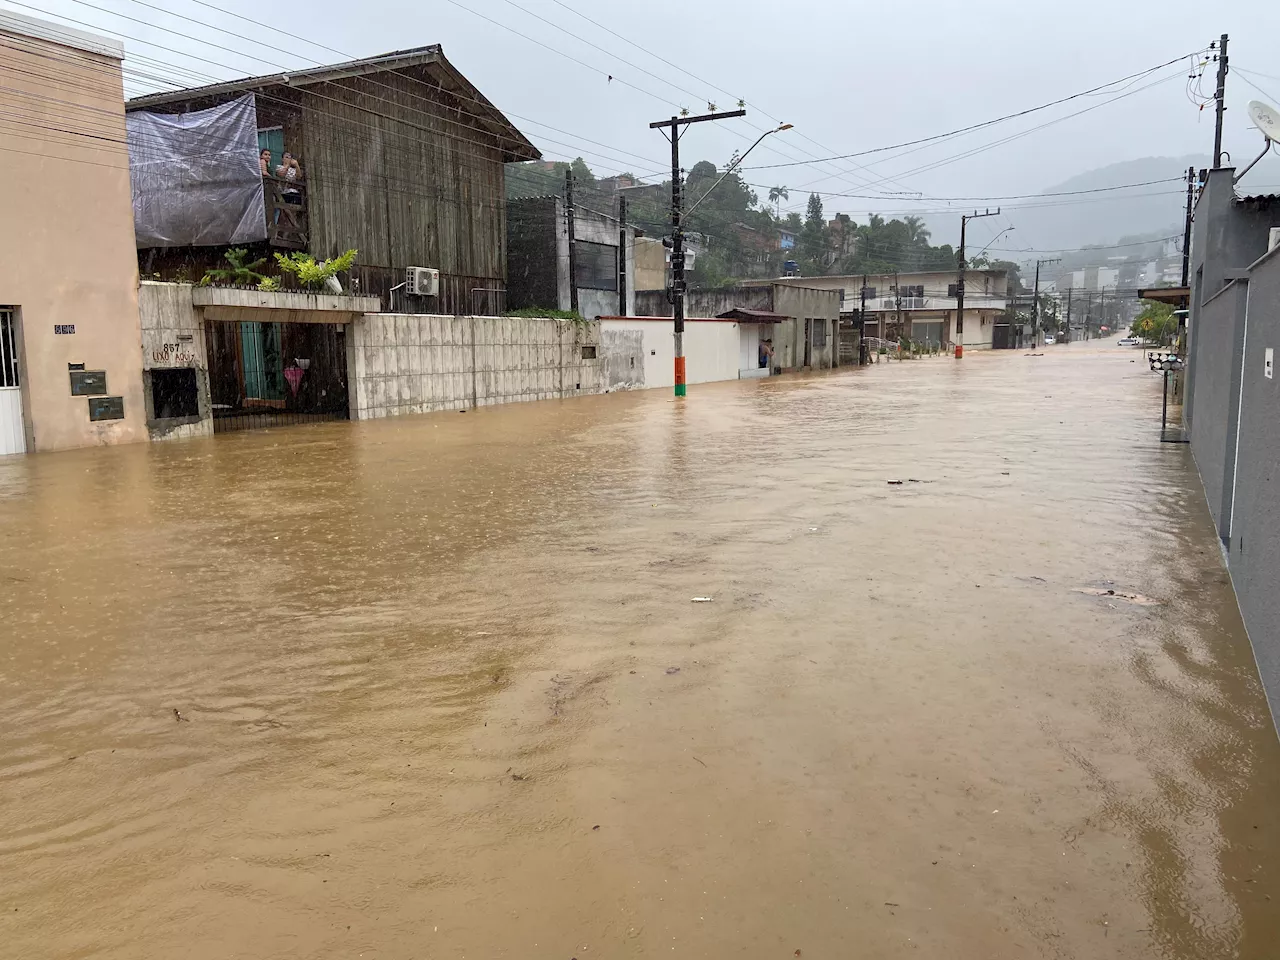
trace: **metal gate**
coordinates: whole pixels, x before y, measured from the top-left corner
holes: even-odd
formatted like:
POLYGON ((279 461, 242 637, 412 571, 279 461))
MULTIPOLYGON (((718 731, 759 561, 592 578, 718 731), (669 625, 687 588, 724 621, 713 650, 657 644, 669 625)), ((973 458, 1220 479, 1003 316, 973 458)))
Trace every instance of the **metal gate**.
POLYGON ((0 455, 24 453, 26 449, 19 373, 16 318, 12 309, 0 307, 0 455))
POLYGON ((348 418, 348 406, 345 329, 339 324, 242 321, 207 321, 205 325, 211 397, 215 432, 262 428, 348 418))

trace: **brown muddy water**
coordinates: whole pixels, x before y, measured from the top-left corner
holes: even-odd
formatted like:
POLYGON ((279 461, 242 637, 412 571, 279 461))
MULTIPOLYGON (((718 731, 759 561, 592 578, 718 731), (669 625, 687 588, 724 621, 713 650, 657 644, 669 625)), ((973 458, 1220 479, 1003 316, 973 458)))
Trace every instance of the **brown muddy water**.
POLYGON ((6 958, 823 958, 1272 958, 1280 948, 1280 752, 1187 448, 1158 443, 1159 384, 1130 350, 1076 344, 1036 358, 1010 353, 887 365, 823 376, 694 387, 683 405, 656 391, 361 424, 336 424, 0 461, 0 955, 6 958))

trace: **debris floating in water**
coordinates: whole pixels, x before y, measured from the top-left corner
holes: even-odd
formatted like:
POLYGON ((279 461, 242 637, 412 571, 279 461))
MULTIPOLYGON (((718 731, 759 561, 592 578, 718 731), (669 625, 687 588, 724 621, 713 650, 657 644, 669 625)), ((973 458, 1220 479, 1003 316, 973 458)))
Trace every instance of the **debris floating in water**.
POLYGON ((710 597, 695 597, 691 598, 691 602, 698 603, 707 603, 714 602, 714 598, 710 597))

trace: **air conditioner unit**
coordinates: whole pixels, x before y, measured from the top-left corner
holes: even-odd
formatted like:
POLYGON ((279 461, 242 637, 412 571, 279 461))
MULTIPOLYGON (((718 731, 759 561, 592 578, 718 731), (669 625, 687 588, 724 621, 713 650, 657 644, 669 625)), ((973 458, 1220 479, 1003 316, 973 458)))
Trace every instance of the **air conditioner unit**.
POLYGON ((421 296, 430 296, 434 297, 439 295, 439 270, 430 268, 412 266, 407 268, 406 275, 406 288, 409 294, 421 296))

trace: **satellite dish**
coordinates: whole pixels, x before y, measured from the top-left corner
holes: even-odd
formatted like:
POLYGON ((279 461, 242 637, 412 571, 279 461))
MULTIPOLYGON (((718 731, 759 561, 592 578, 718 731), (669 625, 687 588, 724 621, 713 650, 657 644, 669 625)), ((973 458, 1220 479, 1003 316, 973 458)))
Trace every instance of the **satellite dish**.
POLYGON ((1260 154, 1234 178, 1233 183, 1238 183, 1276 144, 1280 144, 1280 111, 1261 101, 1252 101, 1248 104, 1247 111, 1254 124, 1264 136, 1264 148, 1260 154))
POLYGON ((1269 141, 1280 142, 1280 111, 1264 102, 1254 100, 1250 102, 1247 109, 1252 122, 1264 135, 1269 141))

